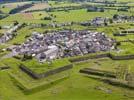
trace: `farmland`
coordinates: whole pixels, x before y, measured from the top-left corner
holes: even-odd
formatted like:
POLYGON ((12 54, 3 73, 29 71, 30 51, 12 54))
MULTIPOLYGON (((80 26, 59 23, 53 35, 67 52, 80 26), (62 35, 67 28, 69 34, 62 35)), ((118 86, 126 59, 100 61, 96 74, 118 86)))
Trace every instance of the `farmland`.
MULTIPOLYGON (((67 0, 59 2, 55 1, 50 1, 41 3, 36 1, 10 3, 0 4, 0 15, 8 15, 0 20, 0 39, 5 39, 3 35, 4 34, 8 36, 7 33, 13 28, 20 24, 22 27, 16 29, 13 33, 12 37, 10 37, 5 41, 0 41, 0 100, 65 100, 134 100, 133 77, 131 81, 127 80, 127 75, 133 75, 134 71, 134 32, 133 34, 134 24, 133 13, 134 11, 133 6, 134 0, 116 0, 117 2, 112 5, 104 3, 96 2, 71 2, 67 0), (112 45, 116 48, 109 50, 105 51, 91 52, 87 54, 84 54, 69 56, 65 54, 74 50, 72 49, 66 49, 65 45, 70 42, 66 37, 65 40, 61 37, 57 43, 55 38, 54 40, 54 35, 58 37, 66 36, 67 33, 72 34, 80 32, 81 34, 74 39, 74 41, 79 43, 78 39, 83 39, 81 42, 82 44, 85 39, 81 32, 88 32, 95 35, 100 33, 103 37, 103 41, 99 40, 100 43, 107 39, 108 42, 103 44, 103 46, 108 45, 109 41, 115 41, 112 45), (80 73, 80 69, 81 70, 85 68, 89 68, 96 72, 99 70, 102 75, 101 71, 113 73, 116 77, 115 80, 119 81, 120 85, 111 84, 107 82, 103 81, 107 77, 106 75, 102 76, 90 74, 80 73), (50 44, 50 49, 48 45, 47 50, 55 50, 54 46, 55 42, 59 50, 56 58, 51 60, 51 55, 47 56, 42 55, 40 59, 38 57, 38 53, 43 52, 41 46, 50 44), (21 11, 14 14, 10 14, 10 11, 15 8, 22 6, 26 4, 33 4, 33 6, 21 11), (87 7, 88 8, 92 7, 94 5, 93 7, 104 8, 104 11, 88 11, 87 7), (26 51, 28 48, 31 48, 31 52, 27 51, 27 53, 17 53, 20 49, 26 51), (98 24, 93 21, 98 19, 104 19, 104 23, 98 24), (39 47, 34 50, 41 48, 41 50, 33 53, 34 44, 39 47), (124 5, 126 6, 125 11, 119 11, 124 5), (46 38, 50 38, 51 42, 49 41, 45 44, 46 38), (40 61, 45 57, 49 57, 43 61, 45 62, 40 61), (21 68, 20 65, 24 65, 26 69, 21 68), (43 78, 38 78, 31 75, 39 76, 43 78), (73 67, 68 68, 65 66, 70 66, 71 64, 73 67), (16 50, 16 55, 14 55, 14 50, 16 50), (60 56, 62 51, 64 55, 60 56), (126 81, 127 85, 123 86, 126 81), (130 32, 126 32, 126 30, 130 30, 130 32), (123 30, 127 33, 122 33, 123 30), (66 69, 59 69, 64 67, 66 69), (62 35, 59 35, 60 31, 62 35), (27 46, 24 50, 24 46, 27 46), (48 74, 52 72, 52 75, 48 74), (39 37, 36 39, 35 37, 39 37), (43 38, 43 40, 39 40, 43 38)), ((110 81, 115 79, 114 78, 108 78, 110 81)), ((69 37, 74 37, 70 35, 67 35, 69 37)), ((71 42, 72 44, 73 38, 71 42)))

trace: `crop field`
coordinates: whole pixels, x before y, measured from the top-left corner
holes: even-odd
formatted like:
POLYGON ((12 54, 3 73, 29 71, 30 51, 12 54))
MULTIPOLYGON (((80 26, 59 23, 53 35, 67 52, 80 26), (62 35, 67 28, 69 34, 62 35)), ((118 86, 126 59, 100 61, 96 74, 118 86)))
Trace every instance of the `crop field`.
POLYGON ((77 6, 82 5, 80 3, 76 3, 66 2, 61 2, 49 1, 48 4, 52 7, 62 7, 73 6, 77 6))
POLYGON ((33 19, 34 18, 32 14, 30 13, 23 13, 22 16, 26 19, 33 19))
POLYGON ((71 6, 78 7, 85 4, 89 5, 100 6, 98 7, 106 5, 102 3, 88 2, 71 2, 65 1, 59 2, 53 1, 49 1, 46 3, 41 4, 36 2, 31 8, 25 10, 40 10, 38 11, 24 13, 23 11, 18 13, 13 14, 9 14, 10 10, 14 9, 18 5, 23 5, 26 3, 32 3, 30 2, 23 2, 22 4, 14 3, 0 4, 0 9, 4 14, 8 14, 9 16, 0 20, 0 37, 9 30, 2 27, 7 26, 13 26, 16 22, 25 24, 24 27, 19 29, 14 32, 15 36, 10 40, 4 43, 0 43, 0 100, 134 100, 134 89, 127 88, 120 85, 112 85, 96 78, 90 77, 93 75, 86 75, 80 72, 81 69, 86 68, 90 68, 95 70, 106 71, 116 74, 118 74, 120 66, 126 69, 129 74, 134 74, 134 59, 120 60, 115 60, 109 57, 95 58, 87 58, 90 56, 109 53, 114 56, 120 56, 122 57, 127 56, 134 55, 134 33, 129 34, 122 36, 114 36, 115 33, 120 33, 125 30, 134 29, 134 22, 111 23, 106 26, 84 26, 78 23, 89 21, 97 17, 102 17, 113 18, 114 14, 132 16, 134 11, 134 0, 116 0, 118 4, 112 7, 112 6, 107 9, 103 12, 87 12, 86 8, 72 10, 66 10, 66 8, 71 6), (120 44, 117 45, 117 50, 113 50, 105 52, 98 52, 80 56, 60 58, 51 61, 47 61, 41 64, 37 59, 34 58, 26 60, 22 59, 24 55, 20 55, 11 57, 7 57, 13 52, 9 49, 13 46, 16 46, 20 44, 24 44, 26 41, 30 41, 29 37, 32 36, 32 32, 38 32, 43 34, 47 34, 47 32, 51 33, 51 31, 59 31, 62 30, 89 30, 95 32, 103 32, 109 37, 113 39, 120 44), (32 78, 29 74, 20 69, 20 64, 24 65, 32 71, 38 74, 53 70, 71 64, 73 65, 73 68, 52 75, 45 78, 37 79, 32 78), (113 10, 113 8, 117 8, 121 5, 132 7, 127 11, 121 11, 113 10), (61 11, 56 10, 52 11, 43 10, 50 7, 52 8, 56 8, 60 7, 64 9, 61 11), (77 59, 81 57, 86 60, 77 62, 72 62, 71 59, 77 59), (66 23, 74 23, 70 25, 60 25, 66 23), (124 2, 127 4, 119 4, 124 2), (54 26, 55 23, 58 26, 54 26))
POLYGON ((33 6, 23 11, 22 12, 34 10, 42 10, 50 7, 49 4, 43 3, 38 3, 36 4, 37 3, 33 4, 33 6))
MULTIPOLYGON (((0 23, 4 23, 3 24, 6 22, 11 23, 14 21, 18 21, 22 23, 49 23, 50 21, 45 20, 37 19, 34 17, 32 16, 34 16, 33 14, 29 14, 31 15, 29 16, 33 18, 29 18, 27 17, 30 15, 26 14, 14 14, 16 15, 11 15, 8 17, 2 20, 0 23), (34 20, 34 18, 35 18, 35 19, 34 20)), ((35 13, 35 15, 35 17, 36 15, 35 13)))
POLYGON ((18 3, 19 2, 15 3, 12 3, 0 4, 1 11, 4 13, 9 13, 10 11, 11 10, 17 7, 18 6, 22 6, 22 5, 30 3, 31 2, 24 2, 18 3))

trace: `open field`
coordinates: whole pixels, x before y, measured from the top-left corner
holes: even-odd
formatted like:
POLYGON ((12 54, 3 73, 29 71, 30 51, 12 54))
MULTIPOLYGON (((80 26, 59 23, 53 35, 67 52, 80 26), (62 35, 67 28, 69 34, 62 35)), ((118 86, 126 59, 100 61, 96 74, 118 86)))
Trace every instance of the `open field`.
MULTIPOLYGON (((60 100, 64 99, 65 100, 72 100, 73 97, 73 99, 82 100, 80 99, 89 100, 93 100, 91 99, 97 100, 102 100, 100 99, 107 100, 116 100, 114 99, 122 100, 122 98, 132 100, 134 100, 130 98, 123 95, 126 95, 124 94, 132 96, 133 92, 133 91, 126 89, 121 88, 112 86, 96 80, 91 79, 82 75, 78 73, 80 68, 91 67, 95 67, 95 68, 99 67, 99 68, 104 70, 105 69, 109 70, 113 69, 113 70, 115 69, 114 66, 117 66, 121 64, 125 64, 125 61, 119 62, 118 61, 113 63, 112 61, 106 58, 107 59, 103 59, 89 60, 88 62, 76 64, 71 72, 70 77, 53 86, 51 86, 47 89, 42 90, 38 92, 27 95, 23 94, 20 89, 15 86, 16 85, 12 83, 11 79, 8 74, 7 71, 1 71, 0 74, 0 79, 3 81, 0 81, 1 86, 0 95, 1 93, 1 98, 8 100, 9 98, 14 100, 14 96, 17 99, 24 100, 22 99, 29 100, 29 99, 38 100, 40 97, 40 100, 42 100, 47 97, 48 99, 49 100, 54 100, 52 99, 60 100), (95 87, 97 86, 104 87, 105 84, 105 90, 109 89, 112 90, 112 93, 106 93, 106 91, 101 90, 96 90, 95 87), (99 62, 97 63, 102 65, 100 66, 99 66, 94 62, 99 62), (106 67, 110 67, 109 65, 113 66, 111 68, 111 69, 106 67), (4 92, 2 91, 6 91, 6 93, 4 92), (94 94, 94 95, 92 94, 93 92, 94 94), (106 97, 106 98, 103 97, 107 96, 106 97), (84 81, 84 86, 83 84, 84 81), (21 99, 20 97, 21 95, 21 99), (15 92, 12 92, 13 91, 15 92), (90 95, 91 94, 93 95, 90 95), (99 96, 99 99, 98 98, 99 96)), ((11 60, 6 60, 7 63, 10 63, 14 61, 16 62, 17 61, 13 59, 11 60)), ((28 76, 23 74, 23 76, 25 80, 25 81, 30 78, 26 77, 28 76)), ((132 65, 133 65, 133 60, 126 63, 126 64, 128 63, 132 65)), ((12 66, 15 68, 15 62, 12 66)), ((23 79, 22 77, 21 79, 23 79)))
POLYGON ((25 4, 32 3, 30 2, 20 2, 22 3, 18 2, 16 3, 12 3, 0 4, 0 8, 3 13, 9 13, 10 11, 18 6, 21 6, 25 4))
POLYGON ((22 14, 14 14, 16 15, 11 15, 8 17, 4 19, 0 22, 1 23, 9 22, 18 21, 22 23, 47 23, 51 21, 42 20, 38 19, 32 19, 34 18, 30 19, 25 17, 27 16, 23 16, 22 14))
POLYGON ((49 14, 57 15, 55 16, 57 17, 52 20, 54 20, 61 23, 62 22, 73 22, 71 21, 76 22, 78 22, 90 20, 94 18, 95 17, 105 17, 106 16, 111 18, 114 14, 118 14, 133 15, 129 12, 118 12, 114 10, 107 10, 104 12, 87 12, 87 10, 86 9, 82 9, 80 10, 72 10, 68 12, 61 11, 59 12, 53 12, 49 14), (76 17, 77 16, 79 17, 76 17))
MULTIPOLYGON (((114 14, 125 15, 129 15, 127 16, 134 15, 134 8, 130 8, 128 12, 119 11, 113 9, 105 10, 105 12, 87 12, 87 9, 82 9, 63 11, 56 11, 50 12, 42 11, 38 11, 26 13, 19 13, 10 15, 6 18, 0 20, 0 26, 13 25, 15 21, 22 23, 26 23, 25 27, 23 27, 15 32, 13 32, 18 34, 12 39, 6 42, 7 43, 0 44, 0 95, 0 100, 134 100, 134 90, 117 86, 111 85, 104 82, 87 76, 79 72, 82 68, 90 68, 98 70, 102 70, 117 73, 120 66, 123 66, 127 68, 129 73, 134 73, 134 59, 126 60, 113 60, 107 57, 103 58, 93 59, 89 59, 84 61, 78 62, 70 62, 71 57, 53 60, 52 62, 39 63, 35 58, 23 61, 14 57, 10 58, 2 59, 2 57, 12 52, 9 50, 5 51, 1 51, 3 49, 5 49, 16 44, 22 44, 31 36, 32 32, 37 32, 45 34, 49 31, 68 30, 88 30, 100 32, 104 32, 107 36, 112 38, 117 41, 134 40, 134 33, 124 36, 114 36, 113 33, 118 33, 123 30, 134 29, 134 22, 114 23, 107 26, 83 26, 79 24, 74 24, 66 26, 53 27, 48 26, 38 27, 38 25, 42 24, 47 25, 56 23, 57 24, 63 23, 78 22, 78 23, 82 22, 89 21, 96 17, 107 17, 112 18, 114 14), (48 77, 47 78, 35 79, 30 76, 19 68, 20 64, 23 64, 30 69, 38 74, 64 66, 69 64, 73 64, 73 68, 71 70, 62 72, 48 77), (11 68, 1 70, 2 66, 8 66, 11 68), (46 17, 50 17, 52 20, 42 20, 46 17), (37 27, 33 27, 32 25, 37 25, 37 27)), ((80 3, 62 2, 48 1, 48 4, 44 3, 44 4, 39 3, 30 8, 25 10, 34 10, 39 8, 44 9, 50 7, 60 7, 79 6, 83 4, 98 5, 102 5, 104 4, 85 2, 80 3)), ((126 55, 134 55, 134 42, 120 42, 122 43, 117 47, 118 50, 107 51, 115 56, 126 55)), ((10 3, 8 4, 0 5, 1 7, 0 10, 7 14, 12 9, 18 5, 18 3, 10 3), (5 6, 4 9, 2 6, 5 6)), ((133 2, 129 3, 123 5, 134 6, 134 0, 116 0, 120 3, 127 2, 133 2)), ((99 52, 97 53, 89 54, 81 57, 85 57, 108 52, 99 52)), ((5 33, 6 29, 0 29, 0 34, 5 33)), ((117 4, 119 6, 123 4, 117 4)), ((114 8, 118 8, 117 6, 114 8)))
POLYGON ((49 64, 48 63, 40 64, 35 60, 29 61, 27 61, 24 63, 23 64, 33 71, 37 73, 41 73, 46 72, 50 70, 58 68, 69 64, 71 63, 66 59, 61 59, 63 60, 59 59, 57 60, 56 60, 49 64), (45 65, 45 69, 44 67, 45 65), (25 63, 26 63, 26 64, 25 65, 25 63), (33 67, 33 65, 34 65, 34 66, 33 67))
POLYGON ((48 4, 52 7, 62 7, 73 6, 77 6, 82 5, 80 3, 76 3, 66 2, 61 2, 49 1, 48 4))
POLYGON ((22 11, 23 12, 34 10, 41 10, 51 7, 46 3, 38 3, 36 4, 37 3, 33 4, 33 6, 27 9, 22 11))

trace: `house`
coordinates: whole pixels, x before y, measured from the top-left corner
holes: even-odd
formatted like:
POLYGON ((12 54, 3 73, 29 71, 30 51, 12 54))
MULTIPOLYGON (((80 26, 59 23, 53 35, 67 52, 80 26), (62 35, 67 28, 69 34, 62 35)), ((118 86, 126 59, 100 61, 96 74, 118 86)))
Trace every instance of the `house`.
POLYGON ((121 15, 115 14, 113 17, 113 21, 117 23, 122 23, 126 22, 130 20, 130 17, 126 15, 121 15))
POLYGON ((91 25, 96 26, 104 26, 108 24, 108 18, 97 17, 91 20, 91 25))
POLYGON ((85 26, 90 26, 91 24, 91 23, 87 21, 88 22, 81 22, 80 25, 85 26))
POLYGON ((100 8, 91 6, 92 7, 88 7, 87 10, 89 12, 104 12, 105 11, 104 8, 100 8))
POLYGON ((14 37, 15 36, 14 33, 15 32, 21 27, 22 27, 23 24, 18 24, 16 25, 5 32, 3 36, 0 37, 0 43, 4 43, 8 41, 14 37))
POLYGON ((114 42, 116 42, 112 39, 107 37, 104 33, 88 31, 89 30, 73 31, 69 30, 65 30, 63 31, 57 31, 51 32, 47 34, 43 35, 43 34, 37 32, 33 32, 32 36, 28 38, 30 38, 30 40, 28 39, 27 41, 20 45, 13 48, 13 52, 14 51, 17 53, 15 54, 27 55, 25 54, 31 55, 35 57, 40 61, 38 62, 42 62, 55 59, 60 57, 60 58, 73 56, 84 55, 90 53, 92 53, 100 51, 109 51, 114 46, 114 42))
POLYGON ((49 46, 47 51, 46 49, 46 51, 41 53, 36 56, 39 61, 42 62, 49 60, 51 60, 57 58, 58 54, 58 50, 59 50, 57 46, 53 45, 51 46, 49 46))

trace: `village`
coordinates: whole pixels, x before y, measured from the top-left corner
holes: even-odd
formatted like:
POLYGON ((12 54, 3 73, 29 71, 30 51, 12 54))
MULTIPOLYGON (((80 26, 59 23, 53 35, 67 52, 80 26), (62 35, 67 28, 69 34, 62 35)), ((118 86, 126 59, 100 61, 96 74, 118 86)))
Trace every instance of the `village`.
POLYGON ((0 0, 0 100, 133 100, 134 98, 134 35, 134 0, 0 0))
POLYGON ((32 35, 26 42, 19 46, 14 47, 12 51, 13 53, 13 55, 19 54, 24 55, 30 55, 34 56, 40 61, 45 61, 50 59, 51 60, 56 58, 65 57, 75 56, 88 54, 89 53, 93 53, 101 51, 109 51, 114 49, 114 45, 115 41, 114 40, 109 38, 103 33, 94 32, 83 30, 85 31, 73 31, 65 30, 63 31, 56 32, 45 34, 41 34, 37 32, 33 32, 32 35))
POLYGON ((0 36, 0 43, 4 43, 12 39, 12 37, 13 39, 15 35, 18 35, 13 33, 15 33, 15 32, 23 26, 23 24, 20 24, 16 23, 18 24, 14 25, 11 29, 10 26, 5 26, 5 28, 9 28, 5 33, 0 36))

